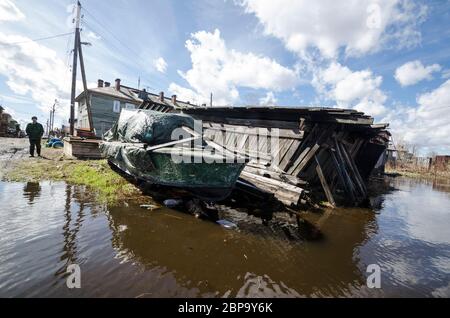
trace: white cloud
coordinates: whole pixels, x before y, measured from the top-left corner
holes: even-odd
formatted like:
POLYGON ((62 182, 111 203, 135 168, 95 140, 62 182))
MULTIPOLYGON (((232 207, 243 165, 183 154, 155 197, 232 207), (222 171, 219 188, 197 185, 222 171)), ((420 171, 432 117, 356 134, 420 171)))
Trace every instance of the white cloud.
POLYGON ((32 104, 34 103, 33 100, 25 97, 14 95, 16 96, 4 95, 0 94, 0 103, 4 103, 4 102, 8 103, 17 104, 32 104))
POLYGON ((201 96, 192 90, 188 88, 183 87, 174 83, 171 83, 169 87, 169 92, 177 96, 178 99, 184 101, 199 105, 207 101, 201 98, 201 96))
POLYGON ((429 150, 433 149, 445 153, 450 152, 450 117, 449 112, 450 108, 450 80, 448 80, 434 90, 418 96, 417 100, 418 106, 414 108, 401 106, 397 106, 392 109, 383 120, 390 123, 391 129, 397 137, 409 144, 418 146, 425 150, 429 150))
POLYGON ((12 1, 8 0, 0 0, 0 22, 5 21, 16 21, 21 20, 25 18, 25 16, 17 7, 12 1))
POLYGON ((344 108, 353 108, 373 116, 378 116, 383 114, 386 110, 384 104, 387 97, 380 88, 382 81, 382 77, 374 75, 370 70, 352 71, 347 67, 343 66, 339 63, 333 62, 326 68, 316 70, 313 79, 312 83, 316 90, 327 99, 332 100, 336 102, 336 106, 344 108))
POLYGON ((158 72, 165 73, 167 69, 167 64, 165 60, 161 57, 157 59, 155 59, 153 63, 158 72))
POLYGON ((426 7, 406 0, 367 0, 345 1, 326 0, 320 1, 298 0, 241 0, 241 5, 245 7, 247 13, 254 14, 263 26, 266 34, 277 37, 283 41, 287 49, 300 55, 304 56, 308 48, 318 49, 323 57, 330 58, 336 57, 339 49, 344 48, 347 55, 360 55, 378 50, 384 45, 388 45, 395 42, 399 47, 408 47, 416 45, 420 42, 421 34, 417 30, 418 25, 423 22, 427 12, 426 7))
MULTIPOLYGON (((0 74, 7 78, 6 85, 16 94, 20 96, 29 96, 35 101, 35 105, 42 111, 46 113, 56 98, 60 100, 60 105, 69 105, 70 73, 64 62, 57 55, 55 51, 35 42, 28 42, 31 40, 23 36, 7 35, 0 32, 0 74), (12 45, 6 43, 22 42, 27 40, 27 43, 12 45)), ((64 118, 68 118, 69 107, 62 107, 57 110, 57 114, 64 118)))
POLYGON ((271 91, 267 93, 265 97, 261 98, 260 97, 259 104, 262 106, 274 106, 276 105, 278 101, 273 92, 272 93, 271 91))
POLYGON ((446 79, 450 78, 450 69, 446 69, 442 71, 442 78, 446 79))
MULTIPOLYGON (((216 29, 213 33, 201 31, 191 35, 191 39, 186 42, 186 47, 191 54, 192 68, 184 73, 179 70, 179 73, 189 84, 192 88, 189 94, 196 93, 196 99, 204 103, 208 103, 210 93, 213 92, 215 105, 228 105, 239 101, 239 94, 238 87, 246 87, 256 89, 262 89, 280 91, 292 88, 298 83, 298 78, 296 72, 279 64, 274 60, 267 57, 256 55, 252 53, 243 53, 227 48, 225 42, 220 35, 220 31, 216 29)), ((176 86, 171 85, 172 89, 176 86)))
POLYGON ((433 72, 439 72, 441 69, 440 65, 436 64, 430 65, 425 67, 420 60, 416 60, 408 62, 396 69, 395 75, 395 79, 403 86, 408 86, 416 84, 421 81, 426 79, 431 81, 433 72))

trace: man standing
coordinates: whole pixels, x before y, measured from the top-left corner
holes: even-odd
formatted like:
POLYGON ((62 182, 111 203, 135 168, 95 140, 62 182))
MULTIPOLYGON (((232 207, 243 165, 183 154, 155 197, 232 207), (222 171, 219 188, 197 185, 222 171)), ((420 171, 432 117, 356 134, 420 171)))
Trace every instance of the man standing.
POLYGON ((37 121, 37 117, 35 116, 31 118, 33 122, 28 124, 26 128, 26 132, 29 138, 30 144, 30 157, 34 157, 35 146, 39 157, 41 156, 41 139, 44 133, 44 131, 43 126, 39 123, 37 121))

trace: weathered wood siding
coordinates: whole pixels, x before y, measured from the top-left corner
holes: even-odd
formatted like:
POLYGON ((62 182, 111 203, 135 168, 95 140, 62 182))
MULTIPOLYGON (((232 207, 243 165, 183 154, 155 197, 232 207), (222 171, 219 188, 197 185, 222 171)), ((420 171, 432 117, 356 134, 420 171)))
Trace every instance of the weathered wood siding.
MULTIPOLYGON (((115 99, 111 97, 93 94, 91 94, 91 110, 94 127, 97 137, 102 137, 104 133, 111 129, 114 124, 119 118, 120 112, 114 112, 114 101, 120 101, 120 110, 126 108, 126 104, 133 104, 138 109, 138 105, 123 100, 115 99)), ((89 129, 89 123, 87 115, 87 110, 84 102, 79 106, 80 108, 78 118, 79 123, 77 128, 82 128, 89 129)))
POLYGON ((367 197, 366 180, 376 163, 387 147, 389 136, 385 124, 373 125, 373 118, 353 110, 329 109, 286 109, 218 108, 207 109, 187 109, 183 111, 203 121, 204 135, 234 152, 248 156, 251 160, 245 168, 241 178, 262 189, 272 193, 282 202, 296 205, 302 199, 303 188, 320 200, 320 192, 333 205, 340 203, 353 205, 364 202, 367 197), (278 146, 273 149, 269 139, 256 136, 255 131, 278 129, 278 146))

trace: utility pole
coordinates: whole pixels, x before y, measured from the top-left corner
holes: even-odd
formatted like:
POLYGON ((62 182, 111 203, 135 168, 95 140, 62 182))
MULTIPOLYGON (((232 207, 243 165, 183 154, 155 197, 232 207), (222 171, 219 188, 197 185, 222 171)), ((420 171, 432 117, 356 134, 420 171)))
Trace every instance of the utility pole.
POLYGON ((76 14, 76 18, 75 22, 76 26, 75 31, 75 37, 73 53, 72 77, 71 101, 70 110, 70 135, 73 136, 74 134, 75 106, 76 83, 77 73, 77 67, 78 55, 80 43, 80 23, 81 9, 81 5, 79 1, 77 1, 76 14))
POLYGON ((54 124, 55 112, 55 108, 58 101, 55 98, 55 101, 52 107, 51 113, 50 124, 50 128, 49 133, 53 131, 54 129, 54 124))
POLYGON ((49 127, 51 127, 52 113, 52 109, 50 109, 50 111, 49 120, 47 121, 48 129, 48 135, 50 135, 51 128, 49 127))
MULTIPOLYGON (((86 74, 85 71, 83 54, 82 49, 82 45, 91 45, 90 43, 84 42, 79 42, 78 45, 80 60, 80 65, 81 71, 84 90, 84 93, 88 115, 90 133, 94 131, 94 127, 93 122, 91 108, 88 91, 86 74)), ((80 37, 79 35, 79 40, 81 41, 80 37)))
POLYGON ((210 107, 214 106, 213 105, 213 94, 211 91, 210 98, 210 107))

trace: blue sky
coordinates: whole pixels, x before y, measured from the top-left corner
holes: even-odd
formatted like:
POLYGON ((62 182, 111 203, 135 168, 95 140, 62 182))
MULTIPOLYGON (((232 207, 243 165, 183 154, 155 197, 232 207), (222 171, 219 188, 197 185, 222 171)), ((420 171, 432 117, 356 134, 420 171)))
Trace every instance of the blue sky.
MULTIPOLYGON (((88 80, 91 86, 100 78, 111 82, 120 77, 125 85, 136 87, 140 76, 142 86, 156 92, 165 91, 167 95, 177 94, 179 98, 199 103, 207 102, 212 91, 215 105, 241 105, 326 106, 358 109, 374 116, 378 122, 389 122, 395 139, 417 147, 425 154, 432 151, 450 153, 450 43, 450 1, 362 0, 335 1, 327 0, 311 2, 299 0, 158 1, 128 0, 83 0, 82 40, 93 44, 84 50, 88 80)), ((36 113, 44 123, 54 98, 59 99, 57 123, 67 120, 69 109, 70 71, 72 35, 34 42, 30 40, 72 32, 71 11, 74 0, 0 0, 0 103, 23 122, 36 113)))

